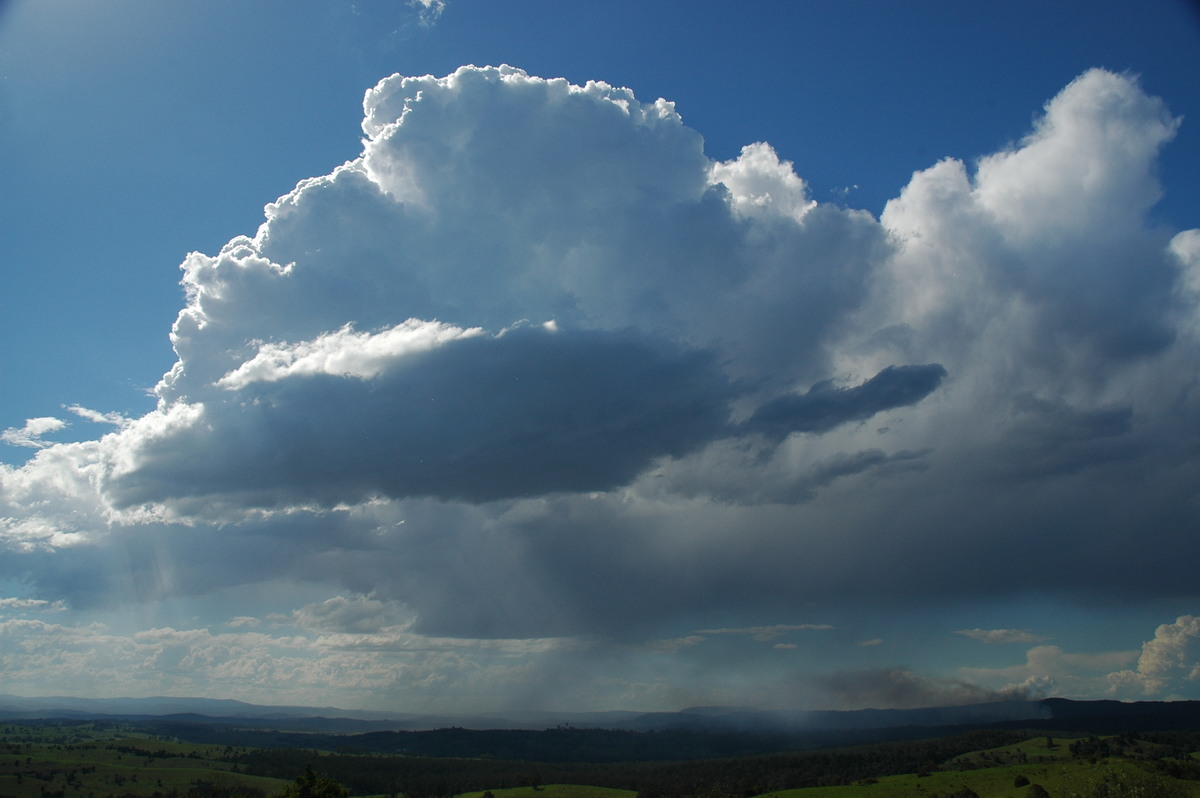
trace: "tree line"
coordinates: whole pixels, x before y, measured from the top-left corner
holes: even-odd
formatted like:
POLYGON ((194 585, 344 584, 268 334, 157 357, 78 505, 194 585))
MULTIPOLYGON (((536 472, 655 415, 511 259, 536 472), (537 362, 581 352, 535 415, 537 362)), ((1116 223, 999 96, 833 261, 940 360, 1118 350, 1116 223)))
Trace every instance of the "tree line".
POLYGON ((700 795, 744 797, 772 791, 813 786, 843 785, 881 776, 928 771, 947 759, 975 750, 1008 745, 1028 738, 1028 733, 1012 731, 977 731, 945 738, 884 743, 849 748, 703 760, 607 762, 543 762, 482 758, 471 759, 355 753, 323 753, 300 749, 257 749, 237 757, 243 773, 289 779, 308 767, 347 787, 352 794, 371 794, 417 798, 443 798, 466 792, 557 783, 574 783, 636 791, 641 798, 679 798, 700 795))

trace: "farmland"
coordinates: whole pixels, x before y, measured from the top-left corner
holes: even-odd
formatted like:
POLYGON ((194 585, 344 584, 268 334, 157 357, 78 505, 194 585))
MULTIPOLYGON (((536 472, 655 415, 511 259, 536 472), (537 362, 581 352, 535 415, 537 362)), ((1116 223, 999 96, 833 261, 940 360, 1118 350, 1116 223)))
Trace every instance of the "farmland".
POLYGON ((286 781, 241 773, 236 759, 246 751, 224 746, 185 743, 149 735, 128 724, 105 723, 0 724, 0 795, 15 798, 105 798, 109 796, 159 796, 247 794, 275 794, 287 785, 286 781))
MULTIPOLYGON (((840 748, 682 761, 536 761, 488 756, 460 757, 363 752, 354 735, 344 736, 340 750, 292 747, 270 748, 180 739, 134 722, 31 721, 0 724, 0 798, 262 798, 279 795, 309 767, 345 785, 352 795, 403 796, 407 798, 719 798, 1089 798, 1200 798, 1200 736, 1191 732, 1058 737, 1030 731, 977 731, 934 739, 898 741, 840 748)), ((474 748, 491 739, 503 749, 505 731, 470 740, 474 748)), ((593 730, 568 730, 593 745, 604 737, 593 730)), ((555 747, 571 737, 562 730, 546 730, 555 747)), ((330 737, 314 734, 312 740, 327 743, 330 737)))

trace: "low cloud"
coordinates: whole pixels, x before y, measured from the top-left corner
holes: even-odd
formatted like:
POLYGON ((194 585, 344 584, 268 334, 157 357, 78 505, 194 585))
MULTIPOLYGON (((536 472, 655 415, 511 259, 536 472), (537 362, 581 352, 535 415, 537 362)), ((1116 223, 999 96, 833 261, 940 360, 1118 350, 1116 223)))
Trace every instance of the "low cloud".
POLYGON ((685 454, 713 438, 724 428, 730 391, 705 353, 680 351, 633 334, 520 327, 495 336, 453 334, 442 328, 446 338, 428 351, 404 340, 399 353, 338 356, 329 352, 349 339, 372 344, 387 333, 364 338, 339 332, 339 344, 323 338, 297 355, 294 348, 258 354, 230 375, 223 387, 239 388, 233 396, 190 406, 188 416, 152 438, 140 438, 129 453, 130 467, 112 471, 106 488, 119 508, 150 503, 170 504, 206 496, 249 507, 314 501, 327 506, 381 497, 429 496, 478 502, 563 491, 604 491, 626 484, 657 458, 685 454), (325 368, 364 370, 329 374, 325 368))
POLYGON ((906 669, 871 669, 834 674, 818 680, 817 685, 834 707, 841 709, 892 708, 901 709, 946 706, 957 706, 1038 697, 1031 689, 1016 687, 994 690, 963 680, 923 676, 906 669))
POLYGON ((745 424, 745 428, 781 439, 793 432, 823 433, 848 422, 865 420, 884 411, 914 405, 936 390, 946 376, 946 371, 939 363, 921 366, 889 366, 860 386, 838 389, 828 382, 818 384, 803 394, 791 394, 779 397, 759 407, 745 424))
POLYGON ((10 598, 0 598, 0 611, 22 611, 29 610, 59 612, 66 610, 65 602, 59 601, 50 602, 46 600, 8 597, 10 598))
POLYGON ((409 627, 412 622, 412 615, 393 603, 382 602, 365 596, 349 598, 338 596, 317 604, 306 606, 294 612, 291 619, 300 628, 311 631, 347 633, 376 633, 384 629, 409 627))

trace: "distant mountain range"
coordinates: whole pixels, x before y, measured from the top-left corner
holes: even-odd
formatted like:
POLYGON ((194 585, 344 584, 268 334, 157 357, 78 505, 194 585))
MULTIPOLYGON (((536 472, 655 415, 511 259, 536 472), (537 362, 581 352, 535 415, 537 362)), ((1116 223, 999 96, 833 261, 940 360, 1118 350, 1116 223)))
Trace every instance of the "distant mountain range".
POLYGON ((632 711, 579 712, 518 711, 492 714, 444 715, 348 710, 330 707, 264 706, 233 700, 169 697, 92 699, 62 696, 31 698, 0 694, 0 720, 33 719, 168 719, 190 723, 235 724, 242 727, 349 734, 376 731, 426 730, 453 727, 475 729, 541 729, 564 727, 642 731, 689 730, 716 732, 827 732, 911 728, 1021 727, 1101 732, 1137 729, 1200 729, 1200 701, 1163 702, 1077 701, 1055 698, 1032 701, 1008 701, 969 705, 908 709, 836 711, 764 710, 734 707, 697 707, 675 712, 644 713, 632 711))

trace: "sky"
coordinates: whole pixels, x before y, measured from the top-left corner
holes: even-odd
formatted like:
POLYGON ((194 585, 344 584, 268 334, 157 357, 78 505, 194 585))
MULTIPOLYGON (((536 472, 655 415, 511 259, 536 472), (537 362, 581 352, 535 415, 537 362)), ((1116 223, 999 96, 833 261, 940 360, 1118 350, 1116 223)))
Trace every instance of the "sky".
POLYGON ((1200 9, 1185 0, 1070 2, 636 2, 7 0, 0 16, 0 693, 103 697, 173 695, 403 712, 684 708, 704 704, 800 709, 931 706, 1016 698, 1200 699, 1200 9))

